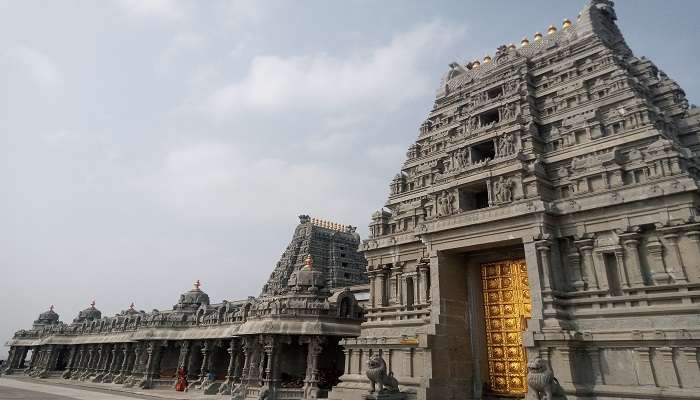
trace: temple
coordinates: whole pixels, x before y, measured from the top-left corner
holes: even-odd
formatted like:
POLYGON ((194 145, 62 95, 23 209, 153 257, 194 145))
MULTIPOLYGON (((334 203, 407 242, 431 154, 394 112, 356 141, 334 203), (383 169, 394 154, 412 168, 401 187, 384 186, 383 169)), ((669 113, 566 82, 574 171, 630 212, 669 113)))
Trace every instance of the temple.
POLYGON ((41 314, 31 330, 19 331, 10 342, 9 372, 129 384, 174 386, 178 368, 186 372, 193 391, 231 393, 233 398, 370 400, 533 399, 700 399, 700 321, 700 241, 699 192, 700 109, 689 105, 682 88, 649 60, 633 54, 619 30, 612 0, 589 0, 576 19, 500 48, 492 55, 466 63, 451 63, 437 90, 435 102, 396 176, 390 181, 388 202, 371 216, 368 238, 361 241, 353 228, 301 216, 294 237, 258 298, 212 305, 198 287, 184 294, 172 311, 145 313, 130 308, 113 317, 103 317, 93 304, 69 324, 60 323, 53 309, 41 314))
POLYGON ((137 310, 133 306, 113 316, 102 316, 94 301, 69 324, 61 322, 53 307, 39 316, 31 330, 19 330, 8 343, 10 351, 4 374, 24 373, 41 378, 53 377, 140 388, 176 388, 177 384, 185 382, 184 390, 206 394, 222 394, 255 399, 273 394, 278 398, 294 399, 325 397, 344 370, 342 353, 339 342, 343 337, 358 337, 364 310, 349 288, 366 283, 364 258, 356 251, 361 241, 354 227, 310 218, 303 214, 291 240, 260 296, 212 304, 198 280, 192 289, 182 294, 171 310, 146 312, 137 310))

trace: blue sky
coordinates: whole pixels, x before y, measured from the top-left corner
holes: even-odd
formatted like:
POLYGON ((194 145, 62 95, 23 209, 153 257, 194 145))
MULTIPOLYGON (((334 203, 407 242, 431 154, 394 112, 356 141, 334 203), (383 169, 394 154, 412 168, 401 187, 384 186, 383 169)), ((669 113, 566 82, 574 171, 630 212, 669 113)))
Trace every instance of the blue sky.
MULTIPOLYGON (((26 326, 53 302, 64 321, 69 321, 94 298, 102 312, 112 315, 134 301, 139 309, 168 308, 198 278, 214 301, 256 295, 293 233, 298 213, 356 225, 364 237, 370 214, 384 203, 389 186, 433 101, 439 80, 450 62, 480 58, 502 44, 514 42, 568 18, 574 21, 585 0, 477 1, 206 1, 0 1, 0 208, 0 269, 5 283, 0 299, 0 342, 26 326)), ((634 54, 647 56, 684 88, 691 102, 697 102, 700 94, 697 18, 700 1, 619 0, 617 6, 618 21, 634 54)))

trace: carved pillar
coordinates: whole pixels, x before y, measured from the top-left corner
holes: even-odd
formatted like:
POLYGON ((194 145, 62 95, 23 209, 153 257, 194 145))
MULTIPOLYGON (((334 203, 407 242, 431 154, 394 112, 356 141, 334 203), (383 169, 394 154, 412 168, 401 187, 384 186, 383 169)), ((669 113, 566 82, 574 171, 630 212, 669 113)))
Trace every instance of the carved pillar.
POLYGON ((572 273, 568 276, 570 280, 571 284, 576 291, 581 291, 585 289, 585 283, 582 278, 583 274, 581 270, 581 258, 578 252, 578 249, 574 246, 575 247, 570 247, 567 256, 568 264, 572 273))
POLYGON ((679 353, 679 361, 678 370, 681 382, 683 388, 700 388, 700 369, 697 356, 698 349, 694 347, 681 347, 679 353))
POLYGON ((595 385, 605 384, 604 379, 601 368, 600 359, 600 349, 597 347, 590 347, 586 349, 591 362, 593 380, 595 385))
POLYGON ((139 344, 134 346, 134 358, 132 371, 132 375, 138 374, 140 372, 140 368, 142 360, 141 358, 142 356, 142 345, 140 342, 139 344))
POLYGON ((541 270, 540 272, 541 276, 542 288, 545 291, 549 291, 553 288, 551 276, 550 251, 550 245, 548 240, 543 240, 535 242, 535 244, 541 266, 541 270))
POLYGON ((608 291, 610 289, 607 274, 605 262, 604 253, 600 251, 594 251, 594 262, 595 274, 597 278, 598 284, 599 289, 608 291))
POLYGON ((696 277, 700 280, 700 231, 696 230, 686 231, 685 235, 690 239, 691 243, 689 255, 688 259, 691 264, 688 266, 690 267, 688 272, 693 271, 696 277))
POLYGON ((659 386, 678 388, 679 386, 679 382, 674 364, 673 355, 674 351, 672 347, 660 347, 655 350, 659 352, 662 364, 662 368, 655 368, 655 371, 659 380, 659 386))
POLYGON ((352 356, 352 350, 347 348, 348 347, 343 347, 344 359, 344 374, 347 375, 351 374, 351 370, 352 360, 351 362, 352 356))
POLYGON ((639 246, 638 234, 633 233, 631 234, 621 234, 620 238, 624 248, 625 260, 624 266, 629 277, 630 287, 641 287, 645 285, 640 259, 638 246, 639 246))
POLYGON ((129 369, 130 351, 130 344, 126 343, 122 345, 122 358, 121 367, 117 376, 113 380, 114 383, 119 384, 123 383, 126 378, 127 373, 129 369))
MULTIPOLYGON (((403 350, 403 356, 402 375, 406 377, 414 377, 413 364, 413 348, 407 348, 403 350)), ((391 354, 390 352, 387 359, 391 360, 391 354)))
POLYGON ((376 301, 375 303, 376 295, 376 291, 375 287, 376 283, 376 273, 373 271, 368 271, 369 278, 370 300, 370 308, 372 308, 376 307, 376 301))
POLYGON ((120 353, 118 349, 118 344, 113 344, 111 350, 111 364, 107 367, 105 376, 101 379, 103 383, 109 383, 112 381, 113 377, 117 372, 119 367, 119 355, 120 353))
POLYGON ((357 360, 357 374, 361 375, 363 370, 363 358, 364 350, 360 348, 360 349, 357 350, 358 355, 357 360))
POLYGON ((386 292, 387 292, 386 283, 386 272, 382 270, 377 273, 379 284, 379 288, 377 291, 377 302, 376 307, 382 307, 387 305, 386 292))
POLYGON ((681 283, 685 283, 688 281, 680 249, 678 244, 679 234, 672 232, 662 234, 668 247, 668 252, 669 260, 668 271, 675 282, 681 283))
POLYGON ((242 344, 243 346, 243 353, 244 359, 242 373, 241 372, 242 381, 247 380, 249 374, 252 355, 252 346, 250 337, 245 337, 242 344))
POLYGON ((635 349, 637 369, 638 384, 642 386, 656 386, 653 373, 650 356, 650 347, 640 347, 635 349))
POLYGON ((616 260, 617 266, 617 270, 620 283, 622 289, 627 289, 630 287, 628 277, 626 271, 626 266, 625 261, 624 252, 622 248, 616 248, 614 251, 614 255, 616 260))
POLYGON ((304 391, 305 398, 317 398, 319 389, 318 385, 319 381, 318 358, 322 351, 324 338, 319 336, 311 336, 305 338, 308 342, 307 368, 304 391))
POLYGON ((230 384, 233 380, 234 376, 234 372, 236 356, 236 347, 237 349, 236 339, 231 339, 229 347, 226 352, 229 354, 229 361, 226 378, 226 382, 230 384))
POLYGON ((210 348, 211 344, 209 342, 205 342, 201 348, 202 360, 200 371, 199 380, 202 381, 206 378, 208 372, 209 366, 209 360, 210 348))
POLYGON ((420 274, 419 283, 419 295, 422 304, 426 304, 430 299, 430 282, 429 278, 430 268, 429 264, 423 263, 418 265, 419 276, 420 274))
POLYGON ((649 264, 652 274, 652 278, 656 284, 666 284, 671 281, 671 277, 666 271, 663 258, 663 246, 661 242, 659 242, 657 238, 650 238, 649 242, 646 245, 647 251, 649 255, 649 264))
POLYGON ((265 377, 264 381, 266 386, 270 388, 274 388, 277 382, 276 375, 275 367, 276 361, 276 345, 275 336, 268 336, 265 341, 264 351, 266 356, 265 373, 265 377))
POLYGON ((178 369, 182 368, 187 374, 188 364, 187 366, 188 357, 190 350, 190 341, 184 340, 179 342, 180 352, 179 350, 178 365, 178 369))
POLYGON ((563 347, 559 347, 555 350, 560 354, 562 368, 557 369, 557 374, 560 381, 566 385, 570 385, 573 384, 573 378, 571 370, 572 361, 571 358, 571 348, 567 346, 563 347))
POLYGON ((581 257, 582 271, 583 275, 582 278, 585 283, 585 287, 589 289, 599 289, 598 283, 594 269, 593 249, 594 239, 583 239, 575 242, 578 246, 581 257))

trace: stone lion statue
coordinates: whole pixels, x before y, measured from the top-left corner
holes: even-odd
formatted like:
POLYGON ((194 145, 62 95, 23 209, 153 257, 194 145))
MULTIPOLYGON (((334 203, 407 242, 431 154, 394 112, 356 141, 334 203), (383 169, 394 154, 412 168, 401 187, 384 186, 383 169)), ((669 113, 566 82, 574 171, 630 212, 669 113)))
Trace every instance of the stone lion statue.
POLYGON ((378 354, 373 354, 367 362, 367 368, 366 375, 369 379, 371 383, 370 393, 379 392, 399 392, 398 381, 393 376, 391 372, 387 373, 387 368, 385 360, 378 354))
POLYGON ((528 371, 527 380, 528 386, 533 398, 540 400, 554 400, 558 398, 563 398, 564 393, 555 377, 551 368, 547 362, 538 357, 527 364, 528 371))

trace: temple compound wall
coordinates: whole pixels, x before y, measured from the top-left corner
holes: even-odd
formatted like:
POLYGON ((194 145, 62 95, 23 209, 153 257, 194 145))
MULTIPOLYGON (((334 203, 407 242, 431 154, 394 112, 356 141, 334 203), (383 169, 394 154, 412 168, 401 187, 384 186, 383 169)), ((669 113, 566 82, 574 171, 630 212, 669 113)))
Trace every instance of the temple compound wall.
POLYGON ((342 338, 358 336, 363 315, 362 300, 356 300, 354 293, 366 283, 366 260, 356 251, 361 240, 353 227, 310 218, 302 215, 293 237, 259 296, 213 304, 197 282, 194 288, 182 294, 171 310, 146 312, 135 310, 134 305, 112 317, 105 317, 95 306, 95 301, 69 324, 62 323, 53 307, 39 316, 31 329, 18 331, 7 344, 10 348, 8 360, 3 373, 8 375, 22 373, 41 378, 53 377, 140 388, 167 388, 227 396, 237 399, 300 399, 325 397, 343 371, 343 354, 339 342, 342 338))
POLYGON ((372 216, 370 235, 360 246, 368 262, 370 298, 360 337, 343 339, 347 367, 339 385, 330 393, 334 399, 360 399, 366 389, 365 360, 380 353, 410 399, 537 398, 532 385, 552 374, 559 380, 551 398, 588 399, 700 399, 698 352, 700 345, 700 232, 698 178, 700 110, 689 106, 682 89, 648 59, 633 56, 617 26, 613 2, 594 0, 584 7, 575 23, 565 20, 560 30, 551 25, 545 34, 497 49, 495 55, 463 65, 453 62, 438 89, 435 103, 391 186, 387 204, 372 216))

